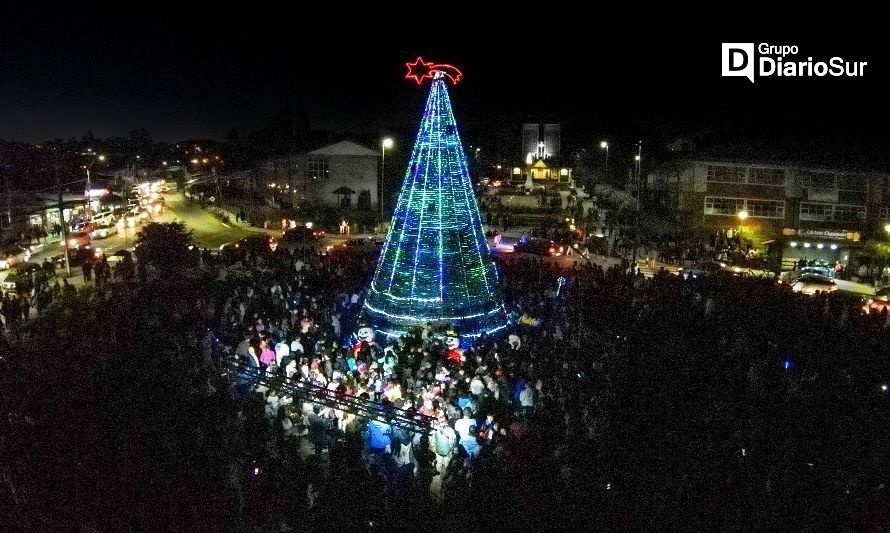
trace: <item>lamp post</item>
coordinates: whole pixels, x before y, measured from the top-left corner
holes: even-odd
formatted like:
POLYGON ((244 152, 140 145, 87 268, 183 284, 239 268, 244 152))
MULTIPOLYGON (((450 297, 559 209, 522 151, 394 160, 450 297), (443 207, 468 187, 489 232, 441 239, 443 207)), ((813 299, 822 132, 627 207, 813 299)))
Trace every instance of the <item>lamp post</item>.
POLYGON ((743 209, 737 213, 737 217, 739 221, 738 232, 737 232, 740 239, 741 239, 745 220, 749 217, 749 213, 743 209))
POLYGON ((97 161, 105 161, 106 157, 102 155, 90 154, 97 157, 91 161, 90 164, 85 166, 86 172, 86 185, 87 207, 86 211, 88 216, 92 215, 91 214, 91 181, 90 170, 93 165, 97 161))
POLYGON ((608 181, 608 169, 609 147, 609 143, 605 140, 600 142, 600 148, 604 150, 605 154, 604 173, 605 181, 608 181))
POLYGON ((379 203, 380 217, 382 222, 384 218, 384 205, 385 169, 385 156, 386 150, 393 147, 394 143, 393 139, 386 137, 381 142, 381 155, 382 153, 380 182, 379 203))
POLYGON ((636 190, 636 205, 634 225, 634 242, 631 267, 633 267, 636 263, 639 241, 640 240, 639 229, 640 201, 640 176, 641 154, 641 141, 638 145, 638 153, 634 157, 636 176, 635 180, 636 190))

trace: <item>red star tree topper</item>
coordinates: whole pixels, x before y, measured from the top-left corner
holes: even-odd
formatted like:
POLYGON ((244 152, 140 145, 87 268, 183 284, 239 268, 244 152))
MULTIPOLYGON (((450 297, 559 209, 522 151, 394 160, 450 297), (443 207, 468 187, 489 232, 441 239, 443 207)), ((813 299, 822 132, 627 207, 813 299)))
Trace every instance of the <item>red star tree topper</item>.
POLYGON ((449 78, 453 84, 457 84, 461 79, 463 75, 459 69, 449 64, 439 64, 425 61, 419 56, 415 61, 406 63, 407 70, 406 79, 413 79, 418 85, 427 79, 433 79, 436 73, 440 73, 449 78))

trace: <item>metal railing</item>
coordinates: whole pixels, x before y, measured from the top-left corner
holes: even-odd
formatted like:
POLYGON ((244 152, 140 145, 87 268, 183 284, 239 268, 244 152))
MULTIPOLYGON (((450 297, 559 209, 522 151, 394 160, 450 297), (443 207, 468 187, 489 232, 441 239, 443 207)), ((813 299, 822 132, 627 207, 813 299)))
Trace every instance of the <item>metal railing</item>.
POLYGON ((423 414, 365 399, 352 395, 335 391, 303 381, 281 375, 267 373, 260 368, 236 361, 232 367, 242 378, 277 391, 281 395, 288 395, 292 397, 346 412, 367 419, 375 420, 416 433, 429 431, 434 418, 423 414))

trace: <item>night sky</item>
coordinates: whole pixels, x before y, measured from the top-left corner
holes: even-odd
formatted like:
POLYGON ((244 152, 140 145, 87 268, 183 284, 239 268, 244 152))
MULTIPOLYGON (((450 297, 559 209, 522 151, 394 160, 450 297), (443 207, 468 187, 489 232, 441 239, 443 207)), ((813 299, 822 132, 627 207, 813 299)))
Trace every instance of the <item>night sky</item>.
POLYGON ((736 18, 718 12, 608 13, 592 16, 562 10, 545 14, 486 17, 457 5, 438 17, 382 4, 373 11, 301 12, 301 8, 247 13, 248 5, 233 11, 156 8, 142 12, 116 12, 79 6, 76 14, 53 11, 14 13, 0 21, 0 138, 35 142, 57 137, 80 137, 90 128, 97 137, 120 135, 144 126, 156 140, 223 138, 233 127, 243 133, 259 127, 286 104, 306 110, 313 128, 373 132, 415 127, 425 93, 404 79, 404 63, 418 55, 463 67, 466 81, 451 92, 458 119, 465 130, 518 130, 521 120, 538 117, 562 122, 586 135, 668 136, 693 132, 737 132, 796 142, 800 135, 867 149, 869 157, 883 158, 887 141, 889 49, 877 20, 825 16, 823 22, 802 24, 772 11, 736 18), (746 79, 720 77, 720 42, 796 43, 807 56, 842 55, 870 62, 864 79, 765 79, 752 86, 746 79))

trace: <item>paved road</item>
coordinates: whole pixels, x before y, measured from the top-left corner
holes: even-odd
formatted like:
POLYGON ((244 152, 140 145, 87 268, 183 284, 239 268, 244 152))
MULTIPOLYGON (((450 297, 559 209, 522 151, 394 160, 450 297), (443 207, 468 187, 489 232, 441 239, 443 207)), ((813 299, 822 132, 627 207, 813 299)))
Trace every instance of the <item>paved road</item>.
POLYGON ((218 249, 221 245, 238 240, 262 230, 252 230, 241 226, 234 222, 225 224, 210 214, 209 210, 202 209, 196 204, 192 204, 186 201, 181 193, 172 193, 165 196, 167 206, 165 223, 176 219, 184 223, 188 230, 192 230, 196 245, 202 248, 218 249))
MULTIPOLYGON (((235 241, 253 233, 253 231, 233 224, 225 224, 214 217, 206 210, 185 201, 181 193, 171 193, 164 196, 168 207, 163 213, 153 217, 153 221, 163 223, 178 220, 183 222, 193 233, 197 245, 202 248, 218 248, 223 244, 235 241)), ((93 240, 91 246, 107 254, 111 254, 122 249, 132 249, 141 226, 130 228, 104 239, 93 240)), ((51 258, 63 252, 61 242, 52 242, 45 245, 31 256, 30 261, 40 263, 46 258, 51 258)), ((75 279, 80 278, 80 268, 76 268, 71 271, 75 279)), ((9 271, 0 273, 0 280, 4 279, 9 271)))

